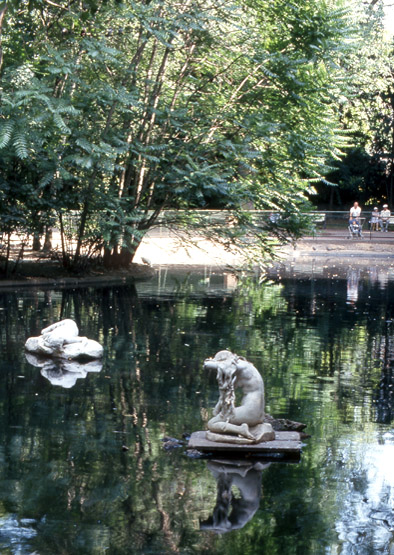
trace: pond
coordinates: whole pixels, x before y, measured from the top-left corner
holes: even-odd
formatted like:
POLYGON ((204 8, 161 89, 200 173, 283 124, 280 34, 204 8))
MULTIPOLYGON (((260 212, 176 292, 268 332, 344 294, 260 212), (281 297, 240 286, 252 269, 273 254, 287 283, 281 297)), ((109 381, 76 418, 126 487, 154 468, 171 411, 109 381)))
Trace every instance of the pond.
POLYGON ((251 280, 240 283, 230 274, 172 274, 162 269, 154 280, 131 285, 50 290, 24 289, 0 293, 0 552, 7 554, 85 554, 194 553, 287 555, 292 554, 357 554, 394 553, 394 438, 393 423, 394 347, 394 281, 389 273, 376 268, 276 274, 263 283, 251 280), (300 462, 259 462, 237 467, 231 463, 187 456, 185 446, 166 450, 163 438, 169 436, 182 440, 183 434, 204 429, 218 395, 214 374, 202 370, 203 359, 226 347, 248 359, 261 371, 266 385, 266 411, 275 416, 305 422, 311 438, 305 439, 300 462), (26 338, 61 318, 75 318, 83 335, 101 342, 105 351, 102 366, 70 375, 59 367, 39 368, 27 360, 23 347, 26 338), (216 494, 220 485, 228 494, 221 506, 216 494))

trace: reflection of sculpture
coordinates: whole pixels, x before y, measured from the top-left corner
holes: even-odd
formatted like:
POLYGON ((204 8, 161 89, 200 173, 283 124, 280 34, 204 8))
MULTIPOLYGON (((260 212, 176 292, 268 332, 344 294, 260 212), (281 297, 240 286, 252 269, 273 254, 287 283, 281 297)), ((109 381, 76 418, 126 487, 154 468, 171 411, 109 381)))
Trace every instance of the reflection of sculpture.
POLYGON ((65 319, 42 330, 40 337, 32 337, 28 338, 25 344, 25 349, 30 352, 40 355, 53 356, 70 360, 87 359, 97 359, 102 357, 103 353, 103 347, 97 342, 84 337, 79 337, 79 331, 75 322, 69 319, 65 319))
POLYGON ((208 467, 217 482, 217 495, 215 508, 212 516, 200 523, 200 530, 213 530, 219 532, 225 532, 244 527, 246 523, 250 521, 259 507, 261 494, 261 490, 262 470, 269 466, 270 463, 263 464, 258 462, 254 464, 246 461, 236 462, 226 460, 208 462, 208 467), (232 490, 232 486, 236 486, 239 490, 240 494, 238 498, 233 497, 232 490))
POLYGON ((57 385, 65 388, 69 388, 73 387, 79 378, 85 378, 89 372, 100 372, 102 368, 102 363, 100 360, 96 360, 85 362, 72 361, 61 359, 51 359, 40 357, 30 353, 26 353, 26 358, 28 362, 34 366, 41 368, 41 374, 50 381, 52 385, 57 385))
POLYGON ((359 270, 351 269, 348 274, 347 279, 347 300, 348 304, 357 302, 358 298, 359 290, 360 272, 359 270))
POLYGON ((205 359, 204 368, 217 370, 217 379, 219 386, 220 398, 213 411, 214 416, 208 423, 207 439, 212 441, 234 443, 256 443, 275 439, 275 434, 270 424, 264 422, 264 411, 265 407, 263 379, 258 371, 251 363, 229 351, 225 350, 217 353, 213 359, 205 359), (240 407, 235 407, 235 387, 239 387, 244 391, 240 407))

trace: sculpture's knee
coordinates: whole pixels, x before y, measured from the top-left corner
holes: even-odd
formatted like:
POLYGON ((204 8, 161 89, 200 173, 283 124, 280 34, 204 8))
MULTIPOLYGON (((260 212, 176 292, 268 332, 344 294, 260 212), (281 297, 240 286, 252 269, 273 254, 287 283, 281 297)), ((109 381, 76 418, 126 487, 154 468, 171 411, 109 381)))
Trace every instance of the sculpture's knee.
POLYGON ((213 432, 220 433, 225 433, 226 431, 227 423, 223 421, 218 421, 214 418, 208 422, 208 429, 213 432))

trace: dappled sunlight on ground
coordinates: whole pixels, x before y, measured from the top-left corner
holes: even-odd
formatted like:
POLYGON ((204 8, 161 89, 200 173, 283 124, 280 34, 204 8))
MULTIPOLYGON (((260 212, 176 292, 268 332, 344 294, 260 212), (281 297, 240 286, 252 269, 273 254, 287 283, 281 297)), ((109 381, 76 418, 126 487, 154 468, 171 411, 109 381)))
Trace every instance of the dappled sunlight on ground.
POLYGON ((223 247, 211 241, 202 239, 198 239, 195 245, 190 245, 180 241, 180 239, 163 237, 164 238, 147 238, 143 240, 137 251, 134 261, 139 264, 144 259, 148 259, 152 264, 157 265, 169 264, 172 265, 184 265, 188 264, 199 265, 230 266, 236 266, 244 264, 246 260, 246 256, 241 255, 240 253, 228 251, 223 247))

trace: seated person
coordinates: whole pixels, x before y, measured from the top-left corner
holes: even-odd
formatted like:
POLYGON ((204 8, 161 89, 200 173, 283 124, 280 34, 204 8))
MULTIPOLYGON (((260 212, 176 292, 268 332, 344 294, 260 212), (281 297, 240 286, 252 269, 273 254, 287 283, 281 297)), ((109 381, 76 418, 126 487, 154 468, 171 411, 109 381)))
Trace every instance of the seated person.
POLYGON ((380 216, 379 212, 378 207, 374 207, 373 211, 372 212, 370 223, 370 229, 373 231, 378 231, 380 226, 380 216))
POLYGON ((380 213, 380 219, 381 231, 383 232, 387 232, 391 214, 387 204, 383 204, 383 209, 380 213))
POLYGON ((360 219, 354 216, 351 216, 349 219, 349 229, 351 233, 356 234, 360 237, 362 237, 360 219))

